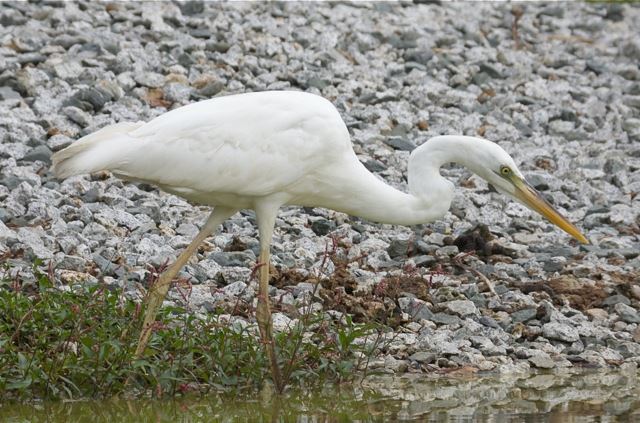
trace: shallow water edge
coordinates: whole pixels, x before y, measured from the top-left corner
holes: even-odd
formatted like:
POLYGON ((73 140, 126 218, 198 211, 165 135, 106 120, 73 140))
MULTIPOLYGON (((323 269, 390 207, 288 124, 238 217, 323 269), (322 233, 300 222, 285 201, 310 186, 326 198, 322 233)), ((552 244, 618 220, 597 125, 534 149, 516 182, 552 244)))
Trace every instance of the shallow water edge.
POLYGON ((55 422, 78 421, 106 422, 175 421, 185 422, 208 421, 360 421, 405 420, 506 422, 527 421, 601 421, 600 416, 607 416, 607 422, 640 421, 640 382, 637 366, 624 366, 614 371, 570 370, 545 374, 482 375, 460 372, 453 375, 439 375, 369 376, 358 385, 329 386, 313 391, 291 391, 280 397, 274 396, 269 389, 249 394, 229 393, 199 397, 193 396, 167 400, 144 399, 140 400, 112 399, 100 401, 44 402, 33 404, 0 404, 0 422, 55 422))

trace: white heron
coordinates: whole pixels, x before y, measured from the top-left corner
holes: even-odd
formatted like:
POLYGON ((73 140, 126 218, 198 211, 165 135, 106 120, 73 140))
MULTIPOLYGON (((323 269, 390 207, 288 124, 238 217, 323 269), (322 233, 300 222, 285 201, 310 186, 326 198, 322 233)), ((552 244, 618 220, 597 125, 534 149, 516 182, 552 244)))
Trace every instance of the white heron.
POLYGON ((411 153, 408 165, 408 193, 393 188, 369 172, 355 156, 347 128, 335 107, 326 99, 309 93, 289 91, 269 91, 226 96, 203 101, 172 110, 148 122, 123 122, 106 127, 81 139, 53 155, 53 171, 58 178, 106 170, 121 178, 154 184, 166 191, 195 203, 213 206, 213 210, 198 235, 149 291, 147 308, 136 354, 141 354, 145 349, 156 314, 174 278, 204 240, 214 232, 222 222, 241 209, 253 209, 257 217, 260 242, 260 269, 258 303, 256 318, 271 366, 276 387, 281 383, 272 337, 272 328, 268 297, 270 247, 277 211, 284 205, 324 207, 378 222, 407 225, 431 222, 444 216, 450 206, 455 186, 438 172, 441 165, 452 162, 463 165, 505 194, 541 214, 582 243, 588 242, 576 227, 554 209, 524 178, 512 158, 499 145, 484 139, 465 136, 438 136, 427 141, 411 153))

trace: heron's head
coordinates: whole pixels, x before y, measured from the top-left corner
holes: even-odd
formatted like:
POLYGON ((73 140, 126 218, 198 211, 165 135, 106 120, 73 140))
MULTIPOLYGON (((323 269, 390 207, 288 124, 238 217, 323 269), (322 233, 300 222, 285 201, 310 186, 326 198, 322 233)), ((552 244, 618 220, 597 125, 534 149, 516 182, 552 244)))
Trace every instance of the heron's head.
POLYGON ((487 180, 497 191, 510 197, 521 203, 530 209, 540 214, 582 243, 589 243, 579 229, 558 212, 538 191, 527 182, 509 154, 496 144, 490 141, 478 138, 477 141, 481 144, 480 148, 474 149, 475 157, 470 161, 469 166, 472 171, 487 180))

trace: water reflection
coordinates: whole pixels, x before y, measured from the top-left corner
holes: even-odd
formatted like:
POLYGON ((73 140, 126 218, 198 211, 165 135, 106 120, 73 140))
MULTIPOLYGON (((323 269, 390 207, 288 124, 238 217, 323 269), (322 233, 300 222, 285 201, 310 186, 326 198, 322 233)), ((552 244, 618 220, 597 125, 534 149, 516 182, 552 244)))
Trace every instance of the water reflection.
POLYGON ((471 376, 464 379, 439 378, 430 380, 407 378, 394 379, 394 383, 379 383, 376 392, 384 396, 403 399, 403 406, 398 418, 410 419, 421 417, 431 421, 484 421, 491 422, 514 421, 600 422, 631 421, 640 421, 640 384, 636 365, 626 365, 616 372, 566 370, 562 373, 547 374, 525 377, 521 375, 483 377, 471 376))
POLYGON ((7 404, 0 406, 0 421, 5 422, 155 422, 248 421, 275 422, 317 422, 418 420, 422 421, 487 422, 613 422, 640 421, 640 386, 636 365, 625 365, 622 369, 610 372, 578 372, 573 370, 560 373, 531 376, 481 376, 477 375, 437 376, 405 376, 401 377, 371 376, 357 386, 331 386, 315 392, 291 392, 282 397, 273 396, 267 391, 251 396, 214 395, 173 400, 133 400, 113 399, 104 401, 50 402, 29 405, 7 404))

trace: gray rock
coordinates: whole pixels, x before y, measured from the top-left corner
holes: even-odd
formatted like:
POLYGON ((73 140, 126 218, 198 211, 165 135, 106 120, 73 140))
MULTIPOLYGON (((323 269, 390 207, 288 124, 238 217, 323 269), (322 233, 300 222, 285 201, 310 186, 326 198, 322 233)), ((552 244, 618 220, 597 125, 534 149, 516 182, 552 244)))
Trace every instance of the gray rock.
POLYGON ((317 90, 322 90, 328 86, 332 84, 330 80, 316 77, 312 77, 308 79, 306 83, 308 87, 311 87, 319 89, 317 90))
POLYGON ((183 15, 188 16, 193 16, 201 14, 204 12, 204 1, 187 1, 179 3, 178 4, 183 15))
POLYGON ((111 259, 115 258, 113 254, 109 254, 103 251, 99 251, 92 254, 91 259, 97 266, 104 275, 112 275, 114 271, 116 266, 120 266, 111 262, 111 259), (110 258, 106 258, 110 256, 110 258))
POLYGON ((277 312, 272 314, 272 324, 274 332, 279 332, 291 330, 294 323, 294 321, 286 315, 282 313, 277 312))
POLYGON ((96 88, 107 95, 109 99, 118 100, 124 95, 124 91, 122 87, 115 81, 108 79, 104 79, 97 82, 96 88))
POLYGON ((174 102, 184 103, 188 101, 193 91, 192 87, 179 83, 171 83, 164 87, 164 98, 169 101, 174 102))
POLYGON ((573 327, 563 323, 555 322, 551 322, 543 325, 543 335, 548 339, 558 340, 560 341, 572 343, 579 340, 580 338, 578 331, 573 327))
POLYGON ((211 38, 213 34, 212 31, 207 28, 198 28, 194 29, 189 32, 192 37, 197 38, 207 39, 211 38))
POLYGON ((323 218, 312 221, 311 228, 314 233, 319 236, 323 236, 328 234, 336 228, 336 224, 332 221, 327 219, 321 219, 323 218))
POLYGON ((526 322, 530 320, 535 318, 537 313, 537 309, 535 308, 525 308, 512 313, 511 312, 511 317, 514 323, 515 322, 526 322))
POLYGON ((600 61, 596 59, 586 60, 586 68, 596 73, 597 74, 601 74, 607 71, 608 69, 607 64, 600 61))
POLYGON ((640 323, 640 313, 636 310, 628 305, 621 302, 615 304, 614 308, 615 312, 619 315, 622 320, 627 323, 640 323))
POLYGON ((70 97, 66 103, 69 106, 74 106, 88 112, 99 111, 103 108, 105 104, 114 98, 111 92, 101 89, 92 87, 80 90, 70 97))
POLYGON ((618 352, 610 348, 602 346, 596 348, 596 349, 600 354, 604 360, 608 362, 608 363, 619 362, 623 361, 624 357, 618 352))
POLYGON ((555 367, 555 362, 546 354, 541 354, 530 357, 528 360, 534 367, 545 369, 550 369, 555 367))
POLYGON ((433 52, 428 49, 420 49, 414 48, 416 49, 407 49, 404 53, 404 58, 406 62, 414 62, 418 63, 422 65, 426 65, 430 62, 433 57, 433 52))
POLYGON ((43 87, 50 81, 50 77, 46 72, 34 67, 26 67, 16 72, 15 77, 9 85, 23 96, 33 96, 37 94, 39 88, 43 87))
POLYGON ((628 118, 623 121, 622 127, 627 133, 630 138, 634 140, 640 140, 640 119, 636 118, 628 118))
POLYGON ((396 150, 407 151, 411 151, 416 148, 415 144, 405 138, 401 137, 393 136, 395 137, 390 137, 385 140, 385 143, 391 147, 396 150))
POLYGON ((82 72, 83 68, 78 61, 65 61, 54 66, 54 72, 57 77, 66 80, 72 80, 78 78, 82 72))
POLYGON ((436 353, 438 355, 444 355, 449 356, 461 354, 461 348, 465 346, 471 346, 470 342, 466 340, 462 340, 452 341, 450 337, 450 331, 446 330, 433 332, 429 331, 420 334, 418 338, 418 348, 436 353))
POLYGON ((50 249, 46 247, 41 237, 42 235, 42 228, 28 228, 24 227, 17 230, 17 237, 19 242, 24 245, 28 256, 30 256, 31 260, 38 258, 44 260, 51 259, 53 258, 53 254, 50 249))
POLYGON ((409 250, 412 245, 411 239, 393 239, 387 249, 387 252, 392 259, 403 257, 407 257, 409 250))
POLYGON ((421 268, 426 267, 430 267, 436 264, 438 260, 434 257, 429 255, 419 255, 421 256, 414 257, 413 260, 416 267, 421 268))
POLYGON ((459 317, 444 313, 440 312, 439 313, 435 313, 430 320, 434 322, 435 323, 446 325, 457 325, 461 324, 461 321, 459 317))
POLYGON ((26 154, 23 158, 24 161, 29 162, 33 162, 40 161, 49 164, 51 163, 51 158, 52 152, 47 145, 38 145, 26 154))
POLYGON ((216 252, 211 254, 210 257, 212 259, 220 265, 224 267, 244 267, 249 266, 250 263, 255 262, 256 258, 251 249, 246 251, 222 252, 216 252))
POLYGON ((544 263, 543 270, 547 272, 560 272, 564 267, 566 263, 566 259, 563 257, 552 257, 545 260, 539 260, 544 263))
POLYGON ((406 360, 399 360, 395 358, 391 355, 387 355, 384 360, 384 369, 389 370, 394 373, 401 373, 405 372, 408 366, 406 360))
POLYGON ((85 203, 93 203, 99 200, 101 194, 99 190, 97 188, 93 187, 87 191, 82 195, 82 198, 85 203))
POLYGON ((202 270, 206 276, 207 280, 215 280, 221 270, 221 266, 210 257, 208 257, 202 260, 197 264, 202 270))
POLYGON ((70 255, 67 255, 58 263, 57 268, 72 270, 82 272, 84 271, 88 263, 84 258, 70 255))
POLYGON ((640 285, 632 285, 630 289, 631 294, 636 300, 640 300, 640 285))
POLYGON ((293 292, 292 291, 294 297, 297 298, 306 293, 312 293, 316 289, 316 285, 312 283, 304 282, 300 282, 294 287, 293 292))
POLYGON ((182 273, 188 274, 192 284, 195 285, 202 284, 208 281, 209 279, 207 272, 202 266, 197 264, 193 265, 186 265, 183 270, 182 273))
POLYGON ((409 357, 410 360, 418 362, 424 364, 431 364, 435 362, 437 357, 436 353, 422 351, 418 351, 410 356, 409 357))
POLYGON ((618 352, 626 359, 634 357, 640 357, 640 343, 628 341, 609 340, 608 343, 610 347, 614 349, 618 352))
POLYGON ((494 286, 494 289, 497 295, 503 295, 509 292, 509 288, 503 284, 499 284, 494 286))
POLYGON ((586 350, 577 356, 581 362, 586 363, 592 367, 606 367, 607 365, 606 361, 602 357, 600 354, 595 351, 590 350, 586 350))
POLYGON ((565 13, 565 9, 559 6, 551 5, 549 5, 545 7, 537 14, 542 15, 550 16, 558 18, 563 18, 565 13))
POLYGON ((442 247, 436 251, 436 255, 441 256, 446 256, 451 257, 455 256, 459 254, 459 250, 457 246, 455 245, 449 245, 442 247))
POLYGON ((2 220, 0 220, 0 242, 4 243, 8 243, 9 239, 12 243, 18 240, 17 235, 14 231, 6 226, 2 220))
POLYGON ((211 81, 206 84, 197 90, 198 94, 206 98, 210 98, 215 96, 221 92, 225 87, 225 83, 215 80, 217 81, 211 81))
POLYGON ((620 303, 626 305, 630 305, 630 300, 626 296, 618 294, 615 294, 608 297, 602 301, 601 305, 604 306, 610 306, 615 305, 620 303))
POLYGON ((94 218, 100 221, 103 225, 113 227, 117 225, 126 227, 132 231, 138 228, 141 224, 140 220, 131 214, 123 210, 116 208, 103 208, 100 213, 94 214, 94 218))
POLYGON ((222 288, 222 292, 223 291, 225 295, 232 297, 238 297, 243 294, 246 290, 247 288, 247 284, 243 282, 239 281, 236 281, 222 288))
POLYGON ((624 5, 614 3, 607 6, 607 11, 604 18, 615 22, 621 22, 624 18, 624 5))
POLYGON ((480 309, 485 308, 487 307, 488 301, 482 294, 475 294, 469 298, 476 306, 476 307, 480 309))
POLYGON ((22 97, 18 92, 14 91, 11 87, 5 86, 0 86, 0 100, 17 100, 22 98, 22 97))
POLYGON ((151 72, 143 72, 134 74, 134 79, 139 85, 150 88, 158 88, 163 86, 165 79, 163 75, 157 73, 151 72))
POLYGON ((186 236, 190 238, 195 238, 199 231, 199 229, 195 224, 189 223, 183 223, 175 229, 177 234, 186 236))
POLYGON ((500 71, 496 65, 487 62, 483 62, 479 64, 480 72, 484 72, 492 78, 502 79, 505 77, 501 71, 500 71))
POLYGON ((573 343, 568 347, 563 352, 569 355, 575 355, 579 354, 583 352, 585 348, 583 342, 579 340, 573 343))
POLYGON ((55 152, 67 147, 73 142, 73 139, 65 135, 57 134, 47 139, 47 144, 50 149, 55 152))
POLYGON ((432 320, 434 317, 434 313, 430 309, 428 303, 422 300, 415 298, 400 298, 402 309, 410 316, 413 321, 418 322, 421 320, 432 320), (402 307, 404 303, 404 307, 402 307))
MULTIPOLYGON (((9 221, 14 216, 5 208, 0 207, 0 221, 5 222, 9 221)), ((1 182, 0 184, 1 186, 1 182)))
POLYGON ((372 159, 368 158, 370 159, 364 159, 363 162, 364 165, 369 171, 374 173, 381 172, 387 169, 387 168, 384 164, 377 160, 372 159))
POLYGON ((447 310, 459 316, 464 317, 470 315, 477 315, 478 311, 475 305, 472 301, 466 300, 456 300, 443 303, 447 310))
POLYGON ((65 108, 61 111, 72 121, 76 123, 82 127, 86 127, 91 125, 92 119, 90 115, 77 107, 71 106, 65 108))
POLYGON ((473 347, 474 347, 481 351, 484 355, 489 356, 503 355, 507 352, 504 347, 497 347, 489 338, 481 336, 472 336, 468 338, 473 347))
POLYGON ((206 44, 206 50, 207 50, 219 53, 225 53, 231 48, 230 44, 224 41, 208 41, 206 44))
POLYGON ((487 316, 483 316, 479 318, 479 323, 483 324, 484 326, 497 329, 501 327, 500 326, 496 320, 490 317, 487 316))
POLYGON ((633 59, 640 60, 640 42, 630 38, 622 48, 622 53, 626 56, 633 59))

